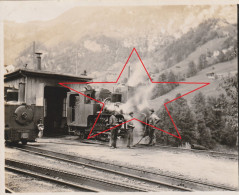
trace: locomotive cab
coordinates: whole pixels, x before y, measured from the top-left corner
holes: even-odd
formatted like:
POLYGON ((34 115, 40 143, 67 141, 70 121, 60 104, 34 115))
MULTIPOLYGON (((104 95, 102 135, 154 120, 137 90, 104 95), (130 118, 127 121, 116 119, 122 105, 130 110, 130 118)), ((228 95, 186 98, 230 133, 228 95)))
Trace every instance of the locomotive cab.
POLYGON ((68 133, 71 134, 78 135, 82 138, 86 137, 85 136, 85 130, 87 130, 89 125, 88 121, 88 117, 91 115, 95 115, 101 109, 101 105, 94 100, 95 96, 95 90, 91 89, 89 90, 81 91, 80 94, 73 92, 68 92, 67 95, 67 117, 68 133))
MULTIPOLYGON (((78 135, 82 139, 86 138, 89 134, 93 126, 95 127, 91 133, 91 136, 96 135, 98 136, 94 138, 102 140, 109 141, 110 131, 105 132, 98 135, 99 133, 109 128, 108 126, 109 122, 109 117, 110 119, 112 109, 111 108, 115 109, 119 108, 118 104, 122 101, 122 93, 113 93, 109 94, 109 96, 104 99, 104 108, 99 117, 99 113, 102 108, 102 104, 95 100, 95 90, 88 86, 87 86, 84 91, 80 91, 80 93, 72 92, 67 92, 67 118, 68 132, 69 134, 78 135), (94 122, 97 120, 97 123, 94 122)), ((125 120, 122 114, 119 110, 117 117, 119 123, 121 123, 125 120)), ((123 135, 125 132, 126 126, 125 124, 120 128, 119 135, 123 135)))

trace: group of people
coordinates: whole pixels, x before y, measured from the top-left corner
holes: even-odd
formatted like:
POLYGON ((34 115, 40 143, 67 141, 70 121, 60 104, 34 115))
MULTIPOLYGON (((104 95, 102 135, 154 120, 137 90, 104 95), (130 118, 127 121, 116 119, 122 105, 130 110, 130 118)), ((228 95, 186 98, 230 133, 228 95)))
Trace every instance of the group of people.
MULTIPOLYGON (((149 138, 149 142, 148 145, 155 145, 156 140, 155 133, 155 128, 154 128, 159 121, 160 121, 159 117, 155 114, 153 109, 150 109, 150 113, 149 117, 146 118, 146 121, 148 128, 145 128, 145 131, 143 137, 147 136, 148 134, 149 138)), ((118 121, 116 117, 117 112, 115 111, 114 110, 110 118, 109 119, 109 125, 111 129, 110 146, 112 148, 116 148, 117 138, 118 134, 118 130, 119 130, 121 125, 117 123, 119 122, 118 121)), ((134 114, 135 113, 131 112, 129 113, 129 117, 127 125, 127 147, 130 148, 132 147, 133 139, 133 131, 135 127, 133 123, 134 114)))
MULTIPOLYGON (((117 112, 115 111, 114 110, 110 118, 109 119, 109 125, 111 129, 110 146, 112 148, 116 148, 117 137, 118 135, 118 131, 120 128, 120 124, 118 124, 118 121, 116 117, 117 112)), ((135 128, 134 125, 132 121, 129 121, 128 124, 127 142, 127 147, 130 148, 133 141, 133 129, 135 128)), ((133 119, 133 112, 130 112, 129 114, 130 118, 129 120, 133 119)))

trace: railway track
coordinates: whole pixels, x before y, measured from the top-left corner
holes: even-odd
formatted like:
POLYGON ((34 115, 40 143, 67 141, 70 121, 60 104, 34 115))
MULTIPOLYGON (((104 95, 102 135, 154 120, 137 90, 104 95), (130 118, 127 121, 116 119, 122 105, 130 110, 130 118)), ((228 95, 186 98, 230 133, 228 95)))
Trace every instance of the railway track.
MULTIPOLYGON (((222 157, 232 159, 238 160, 238 154, 228 153, 219 152, 207 150, 188 149, 184 148, 175 147, 169 146, 168 146, 157 145, 153 146, 161 149, 166 149, 182 151, 192 153, 200 153, 209 155, 215 157, 222 157)), ((105 143, 94 142, 90 140, 85 140, 81 143, 93 144, 108 145, 105 143)), ((137 145, 137 147, 149 147, 148 145, 144 144, 139 144, 141 145, 137 145)), ((63 142, 62 144, 64 144, 63 142)))
POLYGON ((116 192, 146 192, 147 190, 136 186, 105 180, 80 174, 73 173, 47 167, 15 160, 11 159, 5 159, 5 170, 26 175, 55 183, 66 186, 70 188, 74 188, 78 190, 78 191, 93 192, 111 191, 116 192))
POLYGON ((5 193, 15 193, 13 190, 7 187, 5 187, 5 193))
MULTIPOLYGON (((213 151, 204 150, 190 149, 181 148, 177 147, 166 146, 158 145, 153 146, 158 148, 167 150, 167 149, 176 151, 175 150, 191 153, 199 153, 208 155, 214 157, 226 158, 238 160, 238 154, 228 153, 219 152, 213 151)), ((92 144, 96 144, 106 146, 108 146, 108 143, 106 142, 94 141, 88 140, 84 140, 79 143, 92 144)), ((78 146, 79 144, 68 143, 62 142, 40 142, 43 143, 62 144, 69 145, 76 145, 78 146)), ((143 148, 148 147, 148 145, 140 144, 135 147, 143 148)))
POLYGON ((34 147, 28 146, 24 146, 24 148, 17 148, 19 150, 54 159, 61 160, 66 162, 99 170, 106 172, 112 173, 126 177, 130 179, 160 186, 171 190, 184 191, 212 191, 219 190, 234 191, 238 189, 236 189, 221 185, 215 185, 193 180, 177 177, 170 175, 166 175, 152 172, 135 168, 118 165, 104 162, 86 158, 82 157, 69 155, 56 152, 48 150, 41 149, 34 147))

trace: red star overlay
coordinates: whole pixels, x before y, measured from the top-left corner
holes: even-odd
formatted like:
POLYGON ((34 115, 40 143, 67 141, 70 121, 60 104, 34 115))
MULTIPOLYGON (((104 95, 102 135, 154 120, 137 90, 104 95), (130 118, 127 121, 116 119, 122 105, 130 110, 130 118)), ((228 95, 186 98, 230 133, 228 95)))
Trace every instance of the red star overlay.
POLYGON ((138 121, 144 124, 152 127, 156 129, 164 132, 177 138, 181 139, 181 135, 180 135, 176 125, 175 124, 173 120, 167 107, 167 103, 168 104, 180 98, 185 96, 202 88, 210 84, 211 83, 199 82, 157 82, 152 80, 145 66, 138 53, 136 49, 134 48, 131 52, 125 64, 116 81, 110 82, 77 82, 59 83, 59 84, 69 89, 78 93, 95 101, 102 105, 102 107, 99 114, 98 115, 94 124, 90 131, 89 135, 88 135, 87 139, 93 138, 93 137, 110 130, 117 127, 134 120, 138 121), (173 124, 178 135, 175 135, 168 132, 164 130, 151 125, 144 122, 136 118, 134 118, 125 122, 122 123, 112 128, 107 129, 99 133, 92 136, 91 134, 93 130, 104 107, 105 106, 104 103, 97 100, 71 88, 65 85, 68 84, 88 84, 111 83, 109 84, 117 83, 119 80, 121 76, 133 53, 134 51, 137 55, 141 63, 149 78, 152 84, 153 83, 169 83, 188 84, 197 84, 201 86, 197 88, 180 96, 165 103, 164 104, 164 105, 173 124))

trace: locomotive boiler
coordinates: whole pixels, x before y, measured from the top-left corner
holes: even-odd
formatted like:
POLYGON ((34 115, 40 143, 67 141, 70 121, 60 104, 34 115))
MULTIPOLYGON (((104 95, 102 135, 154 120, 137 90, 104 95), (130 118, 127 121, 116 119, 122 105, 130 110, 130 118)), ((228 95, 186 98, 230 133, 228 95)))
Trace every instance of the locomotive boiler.
MULTIPOLYGON (((22 94, 18 95, 19 91, 18 89, 14 89, 8 88, 9 89, 5 89, 5 139, 6 143, 18 143, 21 141, 22 144, 27 144, 27 142, 34 142, 37 137, 38 133, 37 124, 40 119, 42 116, 43 111, 43 107, 34 105, 27 105, 27 104, 23 102, 23 98, 21 98, 21 95, 22 94)), ((24 90, 21 91, 22 90, 24 86, 20 88, 20 92, 24 94, 24 90)))

